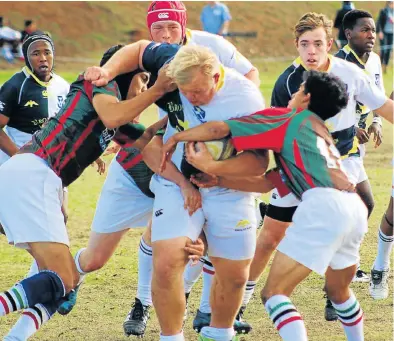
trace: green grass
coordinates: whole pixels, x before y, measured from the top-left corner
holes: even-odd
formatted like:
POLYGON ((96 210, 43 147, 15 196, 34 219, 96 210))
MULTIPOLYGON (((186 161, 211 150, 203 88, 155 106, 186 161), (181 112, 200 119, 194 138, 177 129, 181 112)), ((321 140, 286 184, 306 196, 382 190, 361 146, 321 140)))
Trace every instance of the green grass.
MULTIPOLYGON (((46 341, 59 340, 82 340, 86 341, 101 340, 129 340, 123 334, 122 324, 136 291, 137 277, 137 254, 139 239, 144 230, 133 230, 123 239, 115 254, 105 268, 88 276, 81 290, 78 305, 68 317, 55 316, 33 339, 46 341)), ((384 144, 378 149, 374 149, 372 145, 368 145, 368 152, 365 162, 375 197, 375 209, 369 221, 369 230, 361 249, 362 268, 368 271, 371 267, 376 253, 377 231, 381 217, 386 208, 390 196, 392 145, 392 126, 384 124, 384 144)), ((97 198, 105 176, 100 176, 90 167, 70 188, 70 219, 68 227, 73 253, 87 244, 92 219, 97 198)), ((326 323, 323 316, 324 304, 322 288, 324 282, 318 275, 312 275, 295 290, 292 298, 305 320, 310 341, 342 341, 346 340, 339 323, 326 323)), ((392 340, 392 298, 381 301, 374 301, 368 296, 368 284, 354 284, 352 286, 365 312, 365 341, 385 341, 392 340)), ((8 246, 4 237, 0 237, 0 290, 7 289, 24 276, 28 270, 31 259, 26 252, 8 246)), ((250 341, 261 340, 280 341, 279 337, 256 294, 249 305, 245 318, 254 326, 254 331, 243 339, 250 341)), ((271 90, 276 78, 289 63, 261 63, 257 65, 262 75, 262 90, 268 104, 271 90)), ((198 307, 201 285, 199 281, 192 292, 190 302, 190 314, 185 326, 186 340, 196 340, 196 335, 191 328, 192 319, 198 307)), ((159 329, 156 316, 153 312, 144 341, 158 340, 159 329)), ((1 319, 0 336, 5 335, 17 318, 16 313, 1 319)), ((142 117, 143 123, 148 124, 155 118, 155 111, 152 107, 142 117)), ((392 88, 392 70, 385 77, 385 84, 388 93, 392 88)), ((75 78, 76 73, 58 72, 68 80, 75 78)), ((0 83, 9 78, 11 73, 0 72, 0 83)), ((257 286, 256 293, 260 291, 266 278, 266 273, 257 286)))

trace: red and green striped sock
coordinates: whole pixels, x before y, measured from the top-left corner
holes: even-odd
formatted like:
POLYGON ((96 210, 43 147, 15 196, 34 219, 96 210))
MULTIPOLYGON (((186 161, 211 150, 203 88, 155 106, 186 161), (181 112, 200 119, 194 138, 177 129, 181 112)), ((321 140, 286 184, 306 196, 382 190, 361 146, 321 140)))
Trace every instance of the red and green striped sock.
POLYGON ((0 293, 0 316, 6 315, 12 312, 27 308, 28 306, 26 295, 22 285, 17 284, 5 292, 0 293))

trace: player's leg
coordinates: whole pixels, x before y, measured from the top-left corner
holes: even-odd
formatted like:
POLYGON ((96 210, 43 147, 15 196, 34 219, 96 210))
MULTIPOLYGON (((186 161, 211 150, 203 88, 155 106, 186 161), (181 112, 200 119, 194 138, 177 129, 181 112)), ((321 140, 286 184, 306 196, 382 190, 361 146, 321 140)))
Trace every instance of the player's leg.
POLYGON ((155 195, 154 208, 152 218, 153 273, 152 280, 152 299, 159 322, 161 330, 161 339, 174 340, 183 340, 183 335, 182 328, 185 309, 185 298, 183 284, 183 273, 188 260, 188 256, 183 248, 189 240, 196 240, 201 232, 205 219, 201 209, 195 212, 191 217, 183 207, 184 201, 180 189, 176 185, 166 186, 155 175, 151 182, 151 189, 155 195))
POLYGON ((37 274, 23 280, 6 292, 0 294, 0 316, 11 312, 44 303, 56 302, 74 287, 79 277, 72 260, 68 245, 69 241, 61 210, 62 198, 62 188, 60 178, 39 158, 31 154, 18 154, 1 167, 0 191, 8 195, 0 198, 0 209, 1 221, 9 242, 23 248, 28 248, 42 270, 37 274))
POLYGON ((138 253, 138 280, 137 293, 132 303, 131 309, 127 315, 123 325, 124 331, 127 336, 132 335, 140 336, 144 334, 146 329, 149 317, 149 310, 152 305, 151 285, 153 265, 152 254, 151 231, 151 221, 149 221, 148 226, 141 238, 138 253))
POLYGON ((273 253, 284 236, 286 231, 292 220, 292 217, 299 202, 292 194, 281 198, 275 189, 271 194, 270 202, 267 208, 262 228, 257 239, 256 250, 250 269, 249 278, 246 287, 245 294, 243 299, 242 306, 246 307, 254 293, 254 289, 260 277, 264 271, 273 253))
POLYGON ((378 250, 371 273, 371 280, 369 290, 371 296, 375 299, 384 299, 388 297, 389 291, 388 279, 390 270, 390 258, 394 240, 393 233, 393 206, 394 186, 393 188, 393 192, 387 209, 382 218, 378 234, 378 250))
POLYGON ((208 252, 211 261, 215 268, 215 272, 210 297, 210 303, 212 311, 210 327, 204 327, 201 331, 202 338, 223 339, 231 339, 234 335, 233 323, 240 307, 249 271, 249 267, 255 250, 256 240, 256 230, 257 224, 254 205, 254 195, 238 192, 232 192, 216 193, 212 191, 202 190, 204 214, 207 220, 205 231, 208 243, 208 252))

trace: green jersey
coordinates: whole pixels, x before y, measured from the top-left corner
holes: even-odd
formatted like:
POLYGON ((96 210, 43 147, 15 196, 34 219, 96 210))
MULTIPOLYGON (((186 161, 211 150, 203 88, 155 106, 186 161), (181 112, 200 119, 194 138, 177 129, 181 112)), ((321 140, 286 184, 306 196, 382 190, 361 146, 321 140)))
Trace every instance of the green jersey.
POLYGON ((341 190, 354 191, 353 187, 342 168, 340 155, 334 144, 333 140, 323 121, 315 114, 307 110, 300 111, 284 108, 269 108, 250 116, 233 119, 225 121, 230 128, 234 146, 239 151, 243 150, 264 149, 272 150, 282 179, 289 190, 300 199, 303 193, 309 189, 317 187, 326 187, 341 190))

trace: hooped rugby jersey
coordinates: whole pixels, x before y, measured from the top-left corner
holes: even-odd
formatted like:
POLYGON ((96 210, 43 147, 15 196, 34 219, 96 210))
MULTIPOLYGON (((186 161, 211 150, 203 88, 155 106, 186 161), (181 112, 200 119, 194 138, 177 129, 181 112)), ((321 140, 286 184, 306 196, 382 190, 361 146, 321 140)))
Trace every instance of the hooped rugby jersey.
POLYGON ((87 167, 95 161, 105 150, 113 138, 120 144, 132 143, 142 135, 145 128, 139 124, 128 124, 115 129, 106 128, 94 108, 92 102, 94 96, 101 94, 111 95, 120 100, 121 96, 116 81, 111 81, 106 87, 97 87, 85 80, 82 74, 72 85, 63 106, 57 115, 51 118, 41 130, 34 134, 30 142, 21 148, 21 152, 27 152, 32 153, 47 161, 48 165, 62 180, 63 186, 67 186, 77 179, 87 167))
MULTIPOLYGON (((238 151, 261 149, 268 149, 274 152, 276 163, 280 170, 281 177, 273 178, 286 184, 289 190, 300 200, 303 193, 309 189, 320 187, 332 188, 340 190, 354 191, 354 187, 349 181, 346 174, 341 167, 341 160, 339 152, 334 145, 334 142, 324 122, 315 114, 307 110, 298 111, 294 109, 282 108, 271 108, 256 113, 250 116, 225 121, 230 129, 233 144, 238 151)), ((284 186, 273 181, 274 185, 279 188, 284 186)))
MULTIPOLYGON (((344 82, 346 86, 349 99, 347 107, 343 109, 335 116, 325 122, 334 139, 337 148, 342 156, 359 155, 358 141, 355 135, 355 126, 357 122, 356 110, 355 109, 358 101, 363 103, 373 110, 382 106, 386 100, 386 96, 381 91, 362 70, 353 64, 336 57, 329 55, 330 65, 327 72, 336 76, 344 82)), ((271 105, 274 107, 287 107, 288 102, 293 94, 297 92, 303 81, 302 74, 306 71, 306 67, 302 64, 300 56, 280 76, 276 82, 272 95, 271 105)))
MULTIPOLYGON (((371 51, 369 54, 368 59, 365 64, 350 47, 349 45, 345 45, 342 49, 337 52, 335 56, 342 59, 352 63, 356 65, 366 73, 366 74, 377 87, 380 88, 383 93, 385 93, 382 72, 382 68, 380 58, 375 52, 371 51)), ((361 102, 357 102, 356 109, 357 121, 358 127, 365 129, 366 127, 366 121, 369 114, 370 110, 367 106, 362 104, 361 102)))
POLYGON ((18 147, 30 140, 32 134, 39 130, 46 123, 49 118, 54 116, 59 111, 63 104, 69 90, 69 84, 61 77, 53 73, 49 82, 42 82, 25 66, 21 71, 12 76, 8 81, 4 83, 0 90, 0 113, 10 119, 6 128, 6 132, 18 147))

